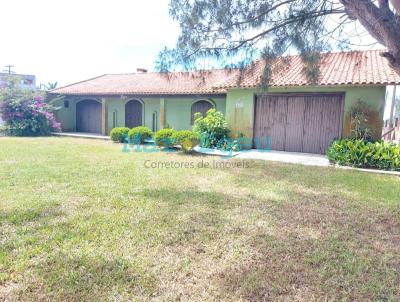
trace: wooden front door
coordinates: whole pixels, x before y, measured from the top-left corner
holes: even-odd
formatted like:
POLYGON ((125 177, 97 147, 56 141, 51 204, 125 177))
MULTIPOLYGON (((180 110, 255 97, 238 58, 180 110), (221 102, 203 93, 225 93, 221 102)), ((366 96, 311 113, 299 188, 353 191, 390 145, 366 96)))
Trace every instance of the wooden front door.
POLYGON ((137 100, 132 100, 128 102, 127 102, 125 106, 125 126, 129 128, 133 128, 142 125, 143 107, 142 103, 137 100))
POLYGON ((191 110, 191 123, 193 126, 194 122, 194 117, 195 113, 199 112, 204 117, 205 117, 208 110, 214 107, 213 106, 210 102, 203 100, 201 100, 194 103, 193 104, 191 110))
POLYGON ((84 100, 77 103, 76 108, 76 132, 94 133, 101 134, 101 122, 102 118, 101 117, 102 107, 100 103, 96 101, 92 100, 84 100))
POLYGON ((273 150, 324 154, 332 140, 341 136, 342 111, 343 101, 343 94, 271 94, 257 97, 255 105, 254 142, 256 148, 265 148, 269 147, 273 150))

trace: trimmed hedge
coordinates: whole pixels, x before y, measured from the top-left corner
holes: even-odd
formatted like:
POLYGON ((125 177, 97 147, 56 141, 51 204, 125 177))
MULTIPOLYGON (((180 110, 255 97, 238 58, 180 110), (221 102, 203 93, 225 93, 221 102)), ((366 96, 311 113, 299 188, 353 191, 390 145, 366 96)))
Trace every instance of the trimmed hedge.
POLYGON ((398 145, 381 141, 375 143, 366 141, 362 139, 344 139, 342 140, 334 141, 329 148, 327 152, 327 155, 330 162, 345 166, 349 166, 361 168, 368 168, 384 170, 389 170, 400 171, 400 145, 398 145))
POLYGON ((193 149, 199 142, 198 134, 193 131, 187 130, 182 130, 175 132, 172 137, 173 143, 176 145, 180 145, 182 149, 185 153, 191 152, 193 149))
POLYGON ((110 133, 110 137, 113 142, 118 142, 122 143, 125 142, 128 137, 128 132, 129 134, 130 129, 126 127, 115 127, 117 128, 113 128, 110 133))
POLYGON ((155 133, 154 137, 155 143, 157 146, 162 147, 164 147, 163 146, 168 148, 172 146, 173 144, 172 136, 176 133, 176 130, 167 128, 164 128, 155 133))
POLYGON ((128 135, 130 142, 132 142, 136 144, 143 144, 145 140, 150 138, 153 136, 153 132, 148 128, 143 126, 139 126, 139 127, 132 128, 128 133, 128 135))

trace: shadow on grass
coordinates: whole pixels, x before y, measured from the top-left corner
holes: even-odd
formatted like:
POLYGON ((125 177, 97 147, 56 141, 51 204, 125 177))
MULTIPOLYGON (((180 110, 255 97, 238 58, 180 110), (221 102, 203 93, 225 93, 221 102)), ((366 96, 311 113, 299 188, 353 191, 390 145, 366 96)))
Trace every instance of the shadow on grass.
POLYGON ((10 210, 2 210, 0 213, 0 223, 8 223, 17 226, 24 224, 24 223, 35 222, 35 223, 41 220, 46 220, 54 218, 62 215, 59 204, 35 204, 29 208, 14 208, 10 210))
POLYGON ((276 229, 275 235, 259 229, 248 238, 249 253, 239 261, 223 269, 216 277, 222 292, 233 292, 236 296, 252 301, 297 300, 321 300, 398 301, 400 297, 400 289, 397 284, 400 277, 400 261, 397 256, 400 252, 400 245, 396 238, 400 238, 400 227, 394 218, 384 211, 374 209, 354 207, 344 200, 336 199, 327 194, 292 191, 290 195, 293 199, 272 210, 272 222, 276 229))
POLYGON ((20 291, 17 296, 23 300, 35 297, 43 297, 44 293, 47 300, 70 301, 92 301, 125 300, 127 296, 140 299, 147 298, 155 294, 158 287, 158 281, 155 275, 145 270, 145 265, 131 259, 128 260, 123 258, 105 257, 97 255, 67 254, 60 252, 53 255, 37 265, 34 276, 34 282, 29 282, 27 287, 20 291))

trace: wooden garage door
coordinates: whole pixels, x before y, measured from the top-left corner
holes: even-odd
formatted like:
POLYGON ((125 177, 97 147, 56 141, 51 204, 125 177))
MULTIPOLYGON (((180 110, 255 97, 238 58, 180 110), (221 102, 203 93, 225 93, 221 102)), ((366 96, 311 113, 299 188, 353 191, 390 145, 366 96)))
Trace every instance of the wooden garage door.
POLYGON ((101 111, 102 107, 100 103, 96 101, 92 100, 84 100, 77 103, 76 108, 76 128, 77 132, 96 133, 101 134, 101 111))
POLYGON ((332 140, 340 137, 341 131, 341 125, 343 94, 304 94, 300 95, 288 94, 272 94, 257 97, 255 107, 254 140, 256 148, 266 148, 268 144, 272 150, 280 150, 284 151, 314 153, 324 154, 332 140))
POLYGON ((132 100, 128 102, 127 102, 125 106, 125 126, 129 128, 133 128, 138 126, 142 126, 143 104, 137 100, 132 100))

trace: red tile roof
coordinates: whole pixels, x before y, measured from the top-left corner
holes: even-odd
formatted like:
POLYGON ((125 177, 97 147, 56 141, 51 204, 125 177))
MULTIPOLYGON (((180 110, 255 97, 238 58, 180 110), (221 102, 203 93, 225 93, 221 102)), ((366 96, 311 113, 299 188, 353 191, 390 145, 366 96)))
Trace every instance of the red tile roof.
MULTIPOLYGON (((186 72, 175 72, 167 74, 154 73, 108 74, 53 90, 49 92, 55 94, 76 95, 178 95, 187 94, 225 94, 227 89, 238 87, 246 88, 259 87, 261 80, 262 72, 265 65, 264 61, 257 61, 252 67, 242 71, 236 70, 217 70, 186 72)), ((400 77, 389 66, 387 60, 379 54, 383 51, 373 50, 371 51, 359 51, 327 53, 321 55, 320 76, 317 85, 322 86, 349 85, 383 85, 400 84, 400 77)), ((286 63, 282 63, 282 58, 273 63, 273 72, 269 82, 269 87, 311 86, 303 72, 303 64, 300 56, 290 56, 285 58, 286 63)))
POLYGON ((126 95, 132 94, 143 95, 171 95, 194 94, 226 94, 225 89, 216 88, 217 84, 233 75, 233 72, 226 70, 211 70, 207 71, 183 72, 174 72, 166 74, 158 73, 143 73, 121 74, 108 74, 60 88, 54 89, 49 93, 72 95, 126 95))
MULTIPOLYGON (((372 50, 370 51, 358 51, 327 53, 321 54, 320 69, 320 76, 316 86, 355 85, 381 85, 400 84, 400 76, 388 65, 388 61, 380 55, 383 50, 372 50)), ((288 57, 277 59, 272 65, 272 76, 270 77, 268 85, 271 87, 282 87, 305 86, 311 85, 303 71, 304 65, 300 56, 288 56, 288 57)), ((231 88, 240 87, 244 88, 251 87, 256 87, 260 85, 262 75, 265 65, 265 61, 258 61, 242 73, 231 77, 218 86, 220 88, 231 88)))

